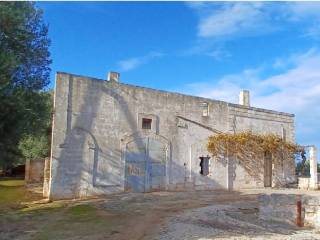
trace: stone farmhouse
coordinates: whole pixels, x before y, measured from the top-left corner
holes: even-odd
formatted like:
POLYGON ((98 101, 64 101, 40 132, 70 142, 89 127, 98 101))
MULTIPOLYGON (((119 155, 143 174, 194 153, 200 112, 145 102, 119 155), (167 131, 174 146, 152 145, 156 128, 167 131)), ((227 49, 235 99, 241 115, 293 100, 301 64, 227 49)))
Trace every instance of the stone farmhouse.
POLYGON ((108 73, 108 79, 104 80, 58 72, 56 76, 53 123, 51 158, 46 170, 44 195, 51 199, 76 198, 127 191, 140 192, 193 189, 225 189, 234 190, 246 188, 257 188, 282 186, 295 181, 295 163, 293 158, 278 164, 272 161, 272 156, 265 156, 262 165, 258 164, 253 169, 256 173, 254 177, 247 169, 234 159, 228 158, 224 162, 218 161, 208 153, 206 148, 208 136, 225 132, 238 132, 249 130, 259 133, 275 133, 292 142, 295 140, 294 115, 286 113, 252 107, 250 105, 249 92, 244 90, 240 94, 238 104, 135 86, 119 82, 119 74, 114 72, 108 73))

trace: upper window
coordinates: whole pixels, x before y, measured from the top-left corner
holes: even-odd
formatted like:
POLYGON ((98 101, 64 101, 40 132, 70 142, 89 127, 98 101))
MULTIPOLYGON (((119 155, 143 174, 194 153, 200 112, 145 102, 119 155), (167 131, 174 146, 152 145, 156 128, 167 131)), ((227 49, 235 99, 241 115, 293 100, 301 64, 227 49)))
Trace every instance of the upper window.
POLYGON ((209 107, 207 102, 204 102, 200 103, 200 105, 202 112, 202 116, 209 116, 209 107))
POLYGON ((151 129, 152 123, 152 119, 146 118, 142 118, 142 129, 151 129))

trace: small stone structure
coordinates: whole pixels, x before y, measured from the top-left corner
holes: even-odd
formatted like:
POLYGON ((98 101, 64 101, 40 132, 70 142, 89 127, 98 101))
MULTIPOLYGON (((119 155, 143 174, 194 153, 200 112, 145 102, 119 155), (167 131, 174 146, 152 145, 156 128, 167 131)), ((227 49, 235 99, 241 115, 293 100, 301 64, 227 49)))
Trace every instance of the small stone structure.
POLYGON ((25 179, 26 183, 38 183, 43 181, 44 171, 45 160, 43 159, 36 159, 32 160, 28 159, 26 160, 25 169, 25 179))
POLYGON ((248 90, 241 90, 239 96, 239 104, 249 107, 250 105, 250 94, 248 90))
POLYGON ((318 164, 317 159, 318 161, 317 152, 317 148, 313 145, 309 146, 308 145, 310 152, 310 177, 299 177, 298 180, 298 185, 299 189, 312 190, 317 190, 319 187, 319 175, 317 171, 317 166, 318 164))
POLYGON ((249 130, 258 133, 275 133, 291 142, 295 142, 294 115, 250 106, 249 91, 244 91, 240 96, 240 104, 234 104, 216 100, 162 91, 120 83, 118 73, 109 73, 108 81, 59 72, 56 76, 53 125, 52 150, 49 181, 45 185, 49 187, 45 192, 51 199, 74 198, 125 191, 144 192, 166 190, 199 189, 233 189, 281 186, 296 181, 294 158, 273 161, 272 156, 262 158, 254 163, 251 169, 248 169, 235 159, 229 158, 221 162, 212 157, 206 158, 209 154, 206 147, 208 137, 215 134, 240 132, 249 130))
POLYGON ((314 227, 320 229, 320 198, 319 194, 310 195, 312 194, 305 195, 301 194, 283 194, 276 193, 272 194, 264 194, 259 196, 259 217, 264 220, 273 221, 285 222, 296 225, 299 221, 299 216, 301 213, 301 225, 306 226, 314 227), (299 214, 299 205, 299 201, 301 204, 301 211, 299 214))

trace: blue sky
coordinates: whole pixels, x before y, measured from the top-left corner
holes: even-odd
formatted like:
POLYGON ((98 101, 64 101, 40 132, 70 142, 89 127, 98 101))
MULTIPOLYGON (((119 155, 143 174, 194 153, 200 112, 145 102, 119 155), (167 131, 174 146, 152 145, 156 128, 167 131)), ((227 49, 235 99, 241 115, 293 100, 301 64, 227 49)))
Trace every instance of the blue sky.
POLYGON ((296 114, 296 127, 297 141, 301 144, 315 144, 320 147, 320 3, 314 2, 261 2, 143 2, 38 2, 37 5, 43 9, 45 21, 49 24, 49 35, 52 41, 50 49, 53 61, 51 79, 53 87, 55 71, 62 71, 105 79, 108 71, 112 70, 120 72, 122 82, 143 86, 224 100, 236 103, 240 89, 249 89, 252 96, 251 102, 253 106, 288 112, 296 114))

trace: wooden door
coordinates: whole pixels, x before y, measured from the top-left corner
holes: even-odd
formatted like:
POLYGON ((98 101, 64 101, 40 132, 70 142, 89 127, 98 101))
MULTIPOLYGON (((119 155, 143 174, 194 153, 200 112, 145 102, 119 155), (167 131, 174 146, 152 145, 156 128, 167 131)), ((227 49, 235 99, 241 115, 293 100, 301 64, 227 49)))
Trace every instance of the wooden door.
POLYGON ((264 187, 272 187, 272 154, 269 152, 265 152, 264 159, 264 187))

